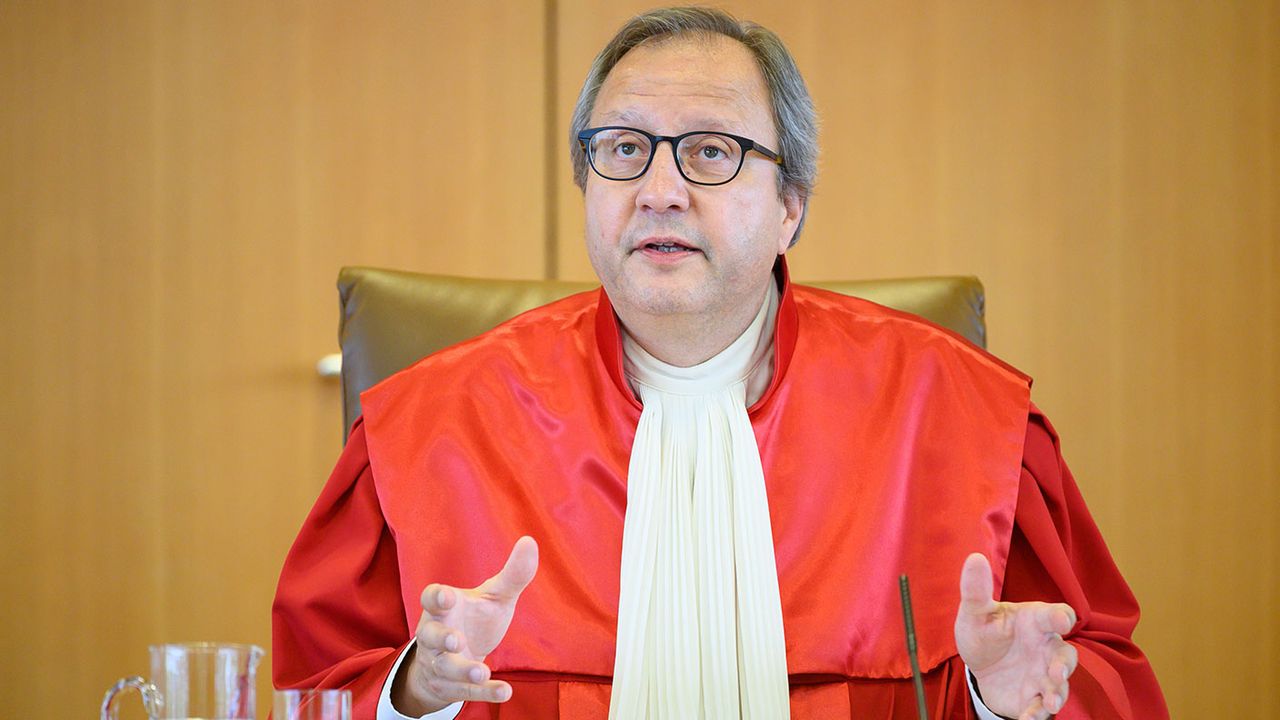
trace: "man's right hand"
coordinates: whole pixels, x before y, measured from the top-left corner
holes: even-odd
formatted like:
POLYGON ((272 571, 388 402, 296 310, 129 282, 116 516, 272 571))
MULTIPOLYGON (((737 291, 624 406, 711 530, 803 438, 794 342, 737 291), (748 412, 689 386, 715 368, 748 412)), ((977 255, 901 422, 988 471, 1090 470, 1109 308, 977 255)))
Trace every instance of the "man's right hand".
POLYGON ((503 569, 474 589, 463 589, 437 584, 427 586, 420 597, 423 610, 416 632, 416 643, 393 682, 391 698, 393 706, 402 714, 418 716, 433 712, 460 701, 503 702, 511 698, 512 689, 506 682, 490 679, 490 669, 483 662, 505 635, 511 622, 519 596, 535 575, 538 564, 538 546, 531 537, 523 536, 516 542, 503 569))

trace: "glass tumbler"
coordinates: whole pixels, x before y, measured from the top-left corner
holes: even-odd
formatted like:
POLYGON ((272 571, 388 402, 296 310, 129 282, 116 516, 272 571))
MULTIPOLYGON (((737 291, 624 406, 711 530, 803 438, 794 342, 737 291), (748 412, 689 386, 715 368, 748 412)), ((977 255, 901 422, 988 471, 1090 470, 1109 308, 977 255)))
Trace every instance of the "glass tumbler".
POLYGON ((273 720, 351 720, 352 699, 350 690, 322 689, 275 690, 272 716, 273 720))

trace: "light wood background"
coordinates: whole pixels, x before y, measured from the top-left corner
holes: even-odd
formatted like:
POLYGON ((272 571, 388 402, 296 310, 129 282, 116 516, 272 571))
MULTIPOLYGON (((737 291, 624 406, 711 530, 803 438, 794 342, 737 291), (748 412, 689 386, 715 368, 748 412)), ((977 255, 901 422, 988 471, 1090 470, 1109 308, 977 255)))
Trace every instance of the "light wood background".
MULTIPOLYGON (((314 373, 313 362, 335 348, 337 268, 350 263, 480 276, 587 278, 580 201, 567 170, 567 118, 591 57, 628 15, 650 3, 582 0, 508 2, 204 2, 0 2, 0 239, 3 405, 0 414, 0 682, 6 715, 92 717, 104 689, 120 675, 145 672, 148 643, 201 638, 269 643, 269 608, 281 560, 340 448, 340 390, 314 373)), ((1146 609, 1138 636, 1161 678, 1175 717, 1280 717, 1280 2, 774 2, 741 0, 724 6, 776 29, 793 49, 823 116, 822 178, 792 269, 801 280, 972 272, 987 284, 992 350, 1037 377, 1035 397, 1063 434, 1066 454, 1118 561, 1146 609)), ((263 665, 260 707, 270 691, 263 665)))

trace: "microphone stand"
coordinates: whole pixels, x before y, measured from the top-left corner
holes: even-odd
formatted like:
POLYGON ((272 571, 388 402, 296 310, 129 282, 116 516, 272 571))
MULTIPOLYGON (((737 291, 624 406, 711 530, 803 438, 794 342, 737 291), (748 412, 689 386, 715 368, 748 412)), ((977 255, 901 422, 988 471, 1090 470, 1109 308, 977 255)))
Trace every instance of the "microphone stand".
POLYGON ((903 574, 899 578, 900 594, 903 611, 907 646, 911 667, 916 699, 916 704, 920 720, 928 720, 926 701, 924 692, 923 681, 918 659, 917 644, 908 579, 907 575, 903 574))

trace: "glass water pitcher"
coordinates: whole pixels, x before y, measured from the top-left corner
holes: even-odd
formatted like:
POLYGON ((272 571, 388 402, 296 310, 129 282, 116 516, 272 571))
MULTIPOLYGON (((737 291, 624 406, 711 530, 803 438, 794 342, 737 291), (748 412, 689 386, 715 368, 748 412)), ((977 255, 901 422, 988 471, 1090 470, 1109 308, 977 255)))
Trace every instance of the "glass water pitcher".
POLYGON ((118 720, 118 701, 131 689, 139 692, 149 720, 255 720, 255 680, 257 667, 263 655, 263 649, 255 645, 215 643, 176 643, 150 646, 151 672, 149 680, 138 676, 121 679, 107 692, 101 705, 101 720, 118 720))

